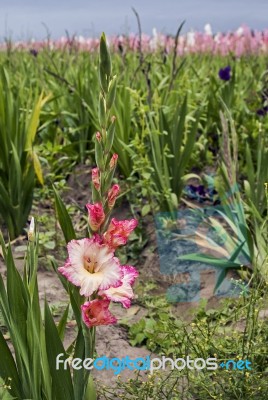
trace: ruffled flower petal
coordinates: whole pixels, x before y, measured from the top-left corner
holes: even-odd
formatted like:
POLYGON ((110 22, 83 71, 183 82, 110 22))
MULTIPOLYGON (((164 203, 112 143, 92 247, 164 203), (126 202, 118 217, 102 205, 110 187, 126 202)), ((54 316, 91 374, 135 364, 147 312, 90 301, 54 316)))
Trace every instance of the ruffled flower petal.
POLYGON ((108 300, 115 302, 120 302, 124 308, 129 308, 131 304, 131 300, 134 296, 132 285, 134 284, 135 280, 138 275, 138 271, 132 266, 125 265, 127 266, 120 266, 123 273, 122 284, 116 288, 112 287, 106 290, 100 290, 98 294, 101 296, 105 296, 108 300))

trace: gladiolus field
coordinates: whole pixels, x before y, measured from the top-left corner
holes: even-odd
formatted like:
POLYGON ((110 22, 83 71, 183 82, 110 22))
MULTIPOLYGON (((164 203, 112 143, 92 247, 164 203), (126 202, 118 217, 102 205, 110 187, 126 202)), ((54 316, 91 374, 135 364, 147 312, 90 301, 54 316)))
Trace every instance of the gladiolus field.
POLYGON ((182 24, 175 36, 159 34, 106 37, 104 33, 97 39, 76 36, 44 41, 14 42, 7 40, 0 45, 0 400, 16 400, 206 400, 211 399, 266 400, 268 389, 268 246, 268 31, 254 31, 244 26, 231 33, 213 35, 208 25, 204 33, 195 32, 181 33, 182 24))

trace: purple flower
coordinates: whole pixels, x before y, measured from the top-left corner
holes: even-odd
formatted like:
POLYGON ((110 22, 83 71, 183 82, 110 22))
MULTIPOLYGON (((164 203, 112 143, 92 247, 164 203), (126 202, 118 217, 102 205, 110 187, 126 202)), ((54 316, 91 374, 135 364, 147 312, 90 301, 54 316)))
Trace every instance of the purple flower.
POLYGON ((231 77, 231 67, 229 66, 224 67, 226 68, 222 68, 220 69, 218 74, 220 79, 225 81, 229 81, 231 77))
POLYGON ((265 116, 268 112, 268 106, 264 106, 263 108, 259 109, 256 111, 257 115, 261 116, 265 116))
POLYGON ((30 49, 29 52, 32 56, 37 57, 38 53, 39 52, 35 49, 30 49))
POLYGON ((213 188, 207 188, 203 185, 201 185, 195 186, 190 184, 185 187, 184 191, 189 198, 192 199, 196 200, 201 203, 205 201, 214 201, 214 196, 217 195, 217 191, 213 188))
POLYGON ((203 185, 199 185, 198 187, 197 185, 197 192, 199 196, 204 196, 206 195, 206 191, 204 186, 203 185))

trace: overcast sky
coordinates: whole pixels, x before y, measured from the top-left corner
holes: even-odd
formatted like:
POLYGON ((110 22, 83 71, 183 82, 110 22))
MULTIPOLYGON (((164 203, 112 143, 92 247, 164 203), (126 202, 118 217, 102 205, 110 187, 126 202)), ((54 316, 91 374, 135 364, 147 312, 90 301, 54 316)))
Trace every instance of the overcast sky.
POLYGON ((254 29, 261 29, 268 28, 268 0, 98 0, 0 0, 0 39, 10 35, 13 40, 35 38, 40 39, 46 37, 45 23, 53 38, 57 38, 65 34, 65 29, 71 34, 90 36, 97 36, 103 31, 110 34, 137 32, 136 20, 131 9, 132 5, 139 13, 142 24, 142 30, 147 33, 151 33, 154 27, 159 31, 166 33, 175 33, 180 22, 186 19, 185 30, 189 31, 191 29, 202 30, 205 24, 210 23, 214 32, 221 31, 234 30, 244 23, 254 29))

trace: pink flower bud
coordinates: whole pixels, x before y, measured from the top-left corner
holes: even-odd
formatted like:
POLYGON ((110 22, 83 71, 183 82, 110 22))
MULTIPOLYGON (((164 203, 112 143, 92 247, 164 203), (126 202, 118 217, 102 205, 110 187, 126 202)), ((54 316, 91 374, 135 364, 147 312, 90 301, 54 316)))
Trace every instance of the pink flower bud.
POLYGON ((100 187, 100 183, 99 170, 98 168, 93 168, 92 171, 92 181, 94 186, 97 191, 99 191, 100 187))
POLYGON ((120 191, 120 189, 119 185, 116 184, 112 186, 112 187, 108 192, 108 205, 110 209, 113 208, 116 199, 120 191))
POLYGON ((85 324, 89 327, 103 325, 108 325, 116 323, 117 321, 116 317, 112 315, 108 308, 110 304, 110 300, 106 299, 94 299, 96 300, 89 301, 85 303, 81 306, 82 318, 85 324))
POLYGON ((114 218, 113 218, 110 223, 107 230, 104 235, 104 243, 114 250, 115 249, 119 246, 125 245, 129 236, 131 233, 136 227, 138 223, 137 219, 125 220, 119 221, 114 218))
POLYGON ((86 204, 86 207, 88 211, 88 219, 89 225, 92 230, 93 231, 97 231, 105 220, 105 214, 101 203, 97 203, 93 204, 86 204))
POLYGON ((100 144, 102 138, 101 135, 101 133, 99 132, 96 133, 96 138, 100 144))
POLYGON ((109 165, 111 170, 115 168, 117 163, 118 155, 115 153, 114 153, 111 158, 109 165))

